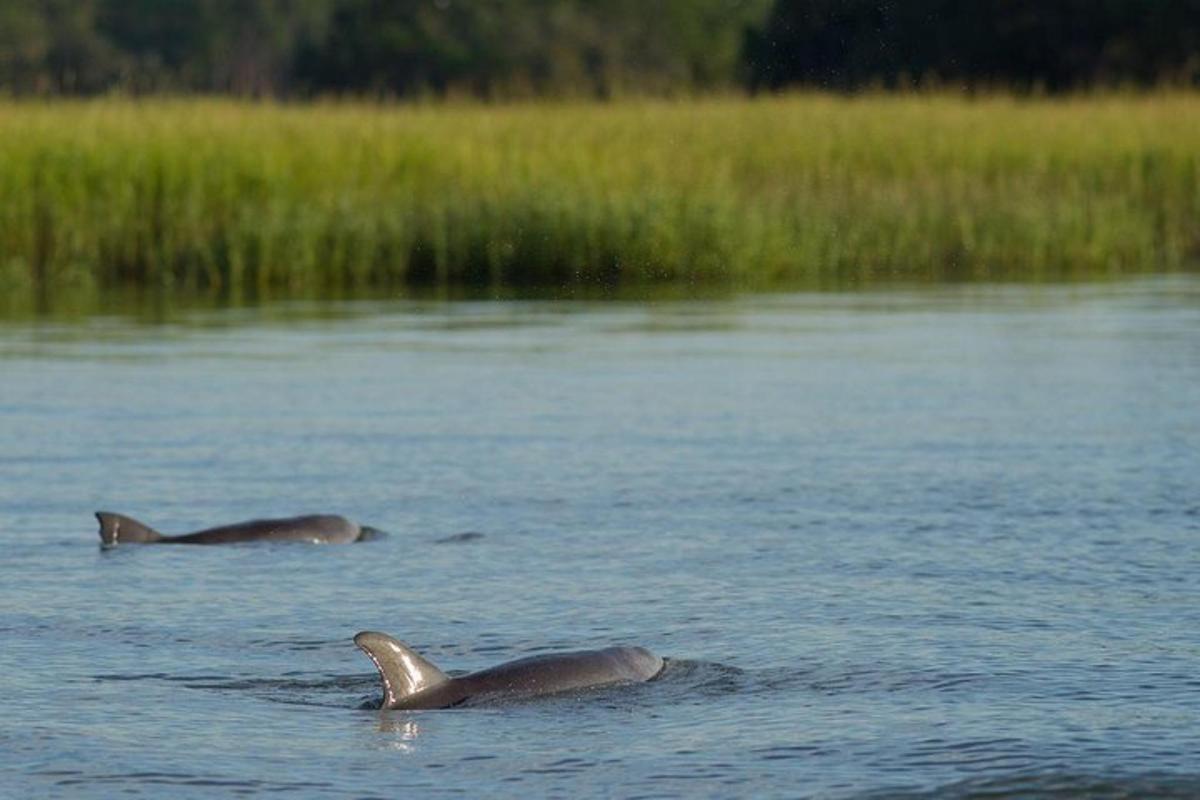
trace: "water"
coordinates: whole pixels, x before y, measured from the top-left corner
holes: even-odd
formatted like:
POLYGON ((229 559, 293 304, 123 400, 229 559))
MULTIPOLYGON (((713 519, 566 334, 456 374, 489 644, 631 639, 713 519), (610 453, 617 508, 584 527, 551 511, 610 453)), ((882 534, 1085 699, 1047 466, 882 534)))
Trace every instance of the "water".
POLYGON ((211 796, 784 797, 1189 797, 1200 791, 1200 278, 1167 278, 1097 286, 959 288, 647 304, 365 302, 179 313, 156 325, 120 317, 0 323, 0 773, 7 797, 211 796), (375 671, 349 640, 369 627, 399 635, 447 670, 469 670, 548 650, 641 643, 671 660, 660 681, 522 703, 430 712, 378 712, 375 671), (259 516, 335 511, 391 532, 386 540, 348 546, 126 547, 100 552, 92 511, 119 510, 171 533, 259 516))

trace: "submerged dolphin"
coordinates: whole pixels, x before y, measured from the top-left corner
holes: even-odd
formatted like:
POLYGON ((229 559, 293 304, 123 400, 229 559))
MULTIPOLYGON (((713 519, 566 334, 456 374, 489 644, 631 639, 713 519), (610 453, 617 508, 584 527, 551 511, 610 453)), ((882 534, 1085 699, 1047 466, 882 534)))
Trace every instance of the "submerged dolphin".
POLYGON ((381 709, 433 709, 454 706, 469 700, 491 698, 524 698, 619 683, 647 681, 658 676, 664 666, 663 659, 640 647, 613 647, 600 650, 569 652, 528 657, 459 677, 450 677, 400 641, 383 633, 364 631, 354 636, 354 642, 374 663, 382 678, 384 693, 381 709))
POLYGON ((213 528, 178 536, 165 536, 132 518, 111 512, 95 512, 100 525, 99 533, 103 546, 109 547, 124 543, 201 544, 220 544, 256 541, 286 541, 316 543, 349 543, 380 534, 376 529, 359 525, 338 515, 311 515, 288 518, 254 520, 213 528))

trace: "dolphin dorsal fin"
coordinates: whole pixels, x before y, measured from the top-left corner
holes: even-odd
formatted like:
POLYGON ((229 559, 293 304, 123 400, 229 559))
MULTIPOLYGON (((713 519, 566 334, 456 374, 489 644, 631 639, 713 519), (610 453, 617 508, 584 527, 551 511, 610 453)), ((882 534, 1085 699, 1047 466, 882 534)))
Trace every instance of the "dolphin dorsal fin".
POLYGON ((100 525, 99 533, 103 546, 110 547, 115 546, 123 542, 140 543, 161 541, 164 537, 152 528, 129 517, 111 512, 97 511, 95 515, 100 525))
POLYGON ((393 637, 375 631, 362 631, 354 637, 355 644, 373 661, 381 676, 385 695, 383 708, 394 708, 402 704, 405 698, 432 688, 451 680, 448 676, 409 647, 393 637))

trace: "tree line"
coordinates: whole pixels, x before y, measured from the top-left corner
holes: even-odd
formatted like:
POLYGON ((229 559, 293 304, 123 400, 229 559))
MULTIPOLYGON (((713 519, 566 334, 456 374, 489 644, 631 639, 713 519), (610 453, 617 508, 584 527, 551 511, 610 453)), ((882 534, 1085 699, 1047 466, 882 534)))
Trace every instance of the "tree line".
POLYGON ((0 0, 0 91, 21 95, 171 92, 296 97, 330 94, 397 96, 462 94, 476 96, 671 94, 731 89, 772 90, 797 85, 850 90, 866 86, 955 86, 1063 90, 1102 85, 1197 84, 1200 73, 1200 0, 303 0, 0 0))
POLYGON ((761 28, 747 33, 745 53, 752 87, 778 88, 799 82, 835 89, 851 89, 873 84, 891 88, 927 85, 1060 91, 1102 86, 1144 86, 1162 83, 1197 85, 1200 74, 1200 0, 781 0, 775 4, 761 28))

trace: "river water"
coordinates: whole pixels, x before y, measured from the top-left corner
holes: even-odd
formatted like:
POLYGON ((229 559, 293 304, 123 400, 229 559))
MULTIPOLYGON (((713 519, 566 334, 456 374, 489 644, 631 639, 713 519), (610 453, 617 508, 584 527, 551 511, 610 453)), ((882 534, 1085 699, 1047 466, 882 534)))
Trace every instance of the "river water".
POLYGON ((0 321, 0 774, 5 796, 580 797, 1193 797, 1200 794, 1200 278, 1175 277, 1081 286, 969 286, 650 303, 369 301, 172 312, 156 322, 123 315, 0 321), (669 659, 655 682, 523 702, 410 713, 373 710, 381 690, 371 664, 350 642, 362 628, 394 633, 448 671, 469 670, 536 653, 638 643, 669 659), (262 516, 334 511, 389 531, 387 539, 346 546, 123 547, 101 552, 92 513, 117 510, 171 533, 262 516))

